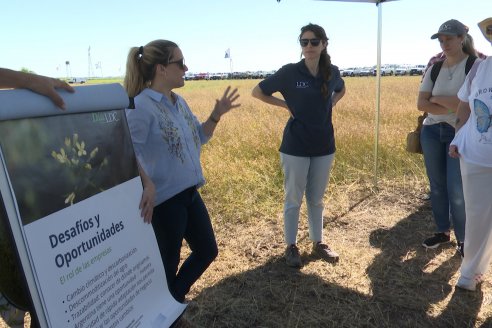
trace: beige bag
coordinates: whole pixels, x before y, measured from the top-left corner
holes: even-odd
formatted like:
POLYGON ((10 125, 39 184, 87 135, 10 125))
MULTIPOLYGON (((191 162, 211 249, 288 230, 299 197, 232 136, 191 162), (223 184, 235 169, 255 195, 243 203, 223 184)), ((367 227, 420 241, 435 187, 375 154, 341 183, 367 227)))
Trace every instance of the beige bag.
POLYGON ((417 153, 422 154, 422 149, 420 141, 420 134, 422 126, 424 120, 428 113, 424 113, 424 114, 418 117, 418 124, 415 130, 408 133, 407 135, 406 146, 406 150, 411 153, 417 153))

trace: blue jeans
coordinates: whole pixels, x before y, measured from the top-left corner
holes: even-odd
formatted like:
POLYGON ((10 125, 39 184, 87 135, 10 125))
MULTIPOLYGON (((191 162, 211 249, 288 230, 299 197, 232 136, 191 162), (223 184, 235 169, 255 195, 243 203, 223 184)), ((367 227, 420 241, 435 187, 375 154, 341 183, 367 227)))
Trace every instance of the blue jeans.
POLYGON ((456 238, 460 242, 464 242, 465 238, 465 225, 466 217, 459 159, 451 158, 448 154, 450 143, 454 137, 455 133, 455 128, 445 122, 431 125, 424 125, 421 131, 421 141, 427 174, 430 184, 432 209, 434 218, 437 228, 437 232, 448 232, 451 228, 450 215, 456 238))
POLYGON ((184 302, 186 295, 195 281, 199 278, 218 255, 218 250, 211 222, 206 208, 200 195, 194 186, 183 191, 155 207, 153 214, 152 223, 163 262, 169 291, 177 301, 184 302), (191 253, 178 270, 180 259, 180 252, 184 238, 191 249, 191 253))

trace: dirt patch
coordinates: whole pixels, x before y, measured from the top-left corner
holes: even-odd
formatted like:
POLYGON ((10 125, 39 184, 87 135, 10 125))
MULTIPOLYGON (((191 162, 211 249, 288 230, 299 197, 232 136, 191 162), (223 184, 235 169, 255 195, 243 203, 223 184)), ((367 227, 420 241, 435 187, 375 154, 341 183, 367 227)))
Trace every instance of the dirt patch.
MULTIPOLYGON (((298 241, 304 265, 301 269, 293 269, 286 266, 282 257, 284 249, 281 212, 275 217, 261 218, 240 224, 215 224, 220 255, 193 288, 189 296, 190 304, 184 316, 196 327, 492 327, 492 287, 489 276, 476 293, 459 291, 454 288, 459 273, 460 257, 456 252, 454 242, 436 250, 426 251, 420 243, 434 231, 430 203, 421 199, 421 189, 383 185, 377 194, 366 188, 355 188, 346 194, 338 191, 337 195, 348 195, 344 201, 327 198, 324 239, 342 256, 338 264, 328 264, 310 255, 310 244, 305 216, 301 218, 298 241)), ((1 322, 0 328, 7 327, 1 322)))
POLYGON ((304 264, 300 271, 287 267, 282 257, 284 249, 281 215, 268 219, 260 219, 249 225, 216 227, 220 255, 192 290, 186 317, 198 327, 470 327, 492 324, 489 318, 492 314, 490 281, 484 282, 480 291, 474 293, 462 292, 454 288, 459 272, 460 258, 455 249, 455 242, 436 250, 426 251, 421 245, 422 241, 434 232, 430 203, 422 200, 419 188, 401 188, 384 185, 377 194, 361 189, 352 191, 345 204, 326 202, 325 239, 341 256, 340 264, 332 265, 311 256, 306 219, 301 219, 298 241, 304 264))

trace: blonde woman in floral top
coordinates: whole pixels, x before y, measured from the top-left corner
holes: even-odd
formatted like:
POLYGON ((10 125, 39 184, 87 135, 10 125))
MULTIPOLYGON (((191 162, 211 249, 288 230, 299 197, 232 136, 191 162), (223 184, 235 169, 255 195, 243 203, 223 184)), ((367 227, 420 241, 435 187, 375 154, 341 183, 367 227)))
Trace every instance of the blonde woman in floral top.
POLYGON ((205 183, 200 162, 201 145, 210 139, 222 115, 239 106, 236 102, 239 96, 236 90, 226 89, 221 99, 217 99, 209 118, 204 122, 199 122, 193 114, 184 99, 171 90, 184 86, 184 76, 187 69, 182 52, 176 43, 165 40, 155 40, 144 46, 131 48, 127 61, 127 71, 124 82, 125 89, 130 97, 134 99, 134 108, 127 110, 127 117, 136 155, 139 162, 141 175, 144 179, 144 191, 141 207, 154 207, 151 222, 155 232, 165 269, 168 287, 171 293, 177 301, 183 302, 192 285, 203 273, 219 253, 209 215, 197 189, 205 183), (191 253, 178 270, 182 240, 185 239, 190 247, 191 253), (145 186, 146 178, 152 182, 145 186))

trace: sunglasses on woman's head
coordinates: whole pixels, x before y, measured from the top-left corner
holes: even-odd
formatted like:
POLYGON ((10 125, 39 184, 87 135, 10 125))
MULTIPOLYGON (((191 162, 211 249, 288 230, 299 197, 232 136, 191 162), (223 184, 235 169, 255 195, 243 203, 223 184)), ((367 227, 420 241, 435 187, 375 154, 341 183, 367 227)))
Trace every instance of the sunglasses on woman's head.
POLYGON ((312 38, 314 39, 300 39, 300 43, 301 47, 307 47, 310 42, 313 47, 315 47, 319 46, 321 40, 317 38, 312 38))
POLYGON ((181 59, 173 61, 168 62, 168 66, 170 64, 177 64, 179 68, 184 70, 185 66, 185 60, 186 59, 182 58, 181 59))

